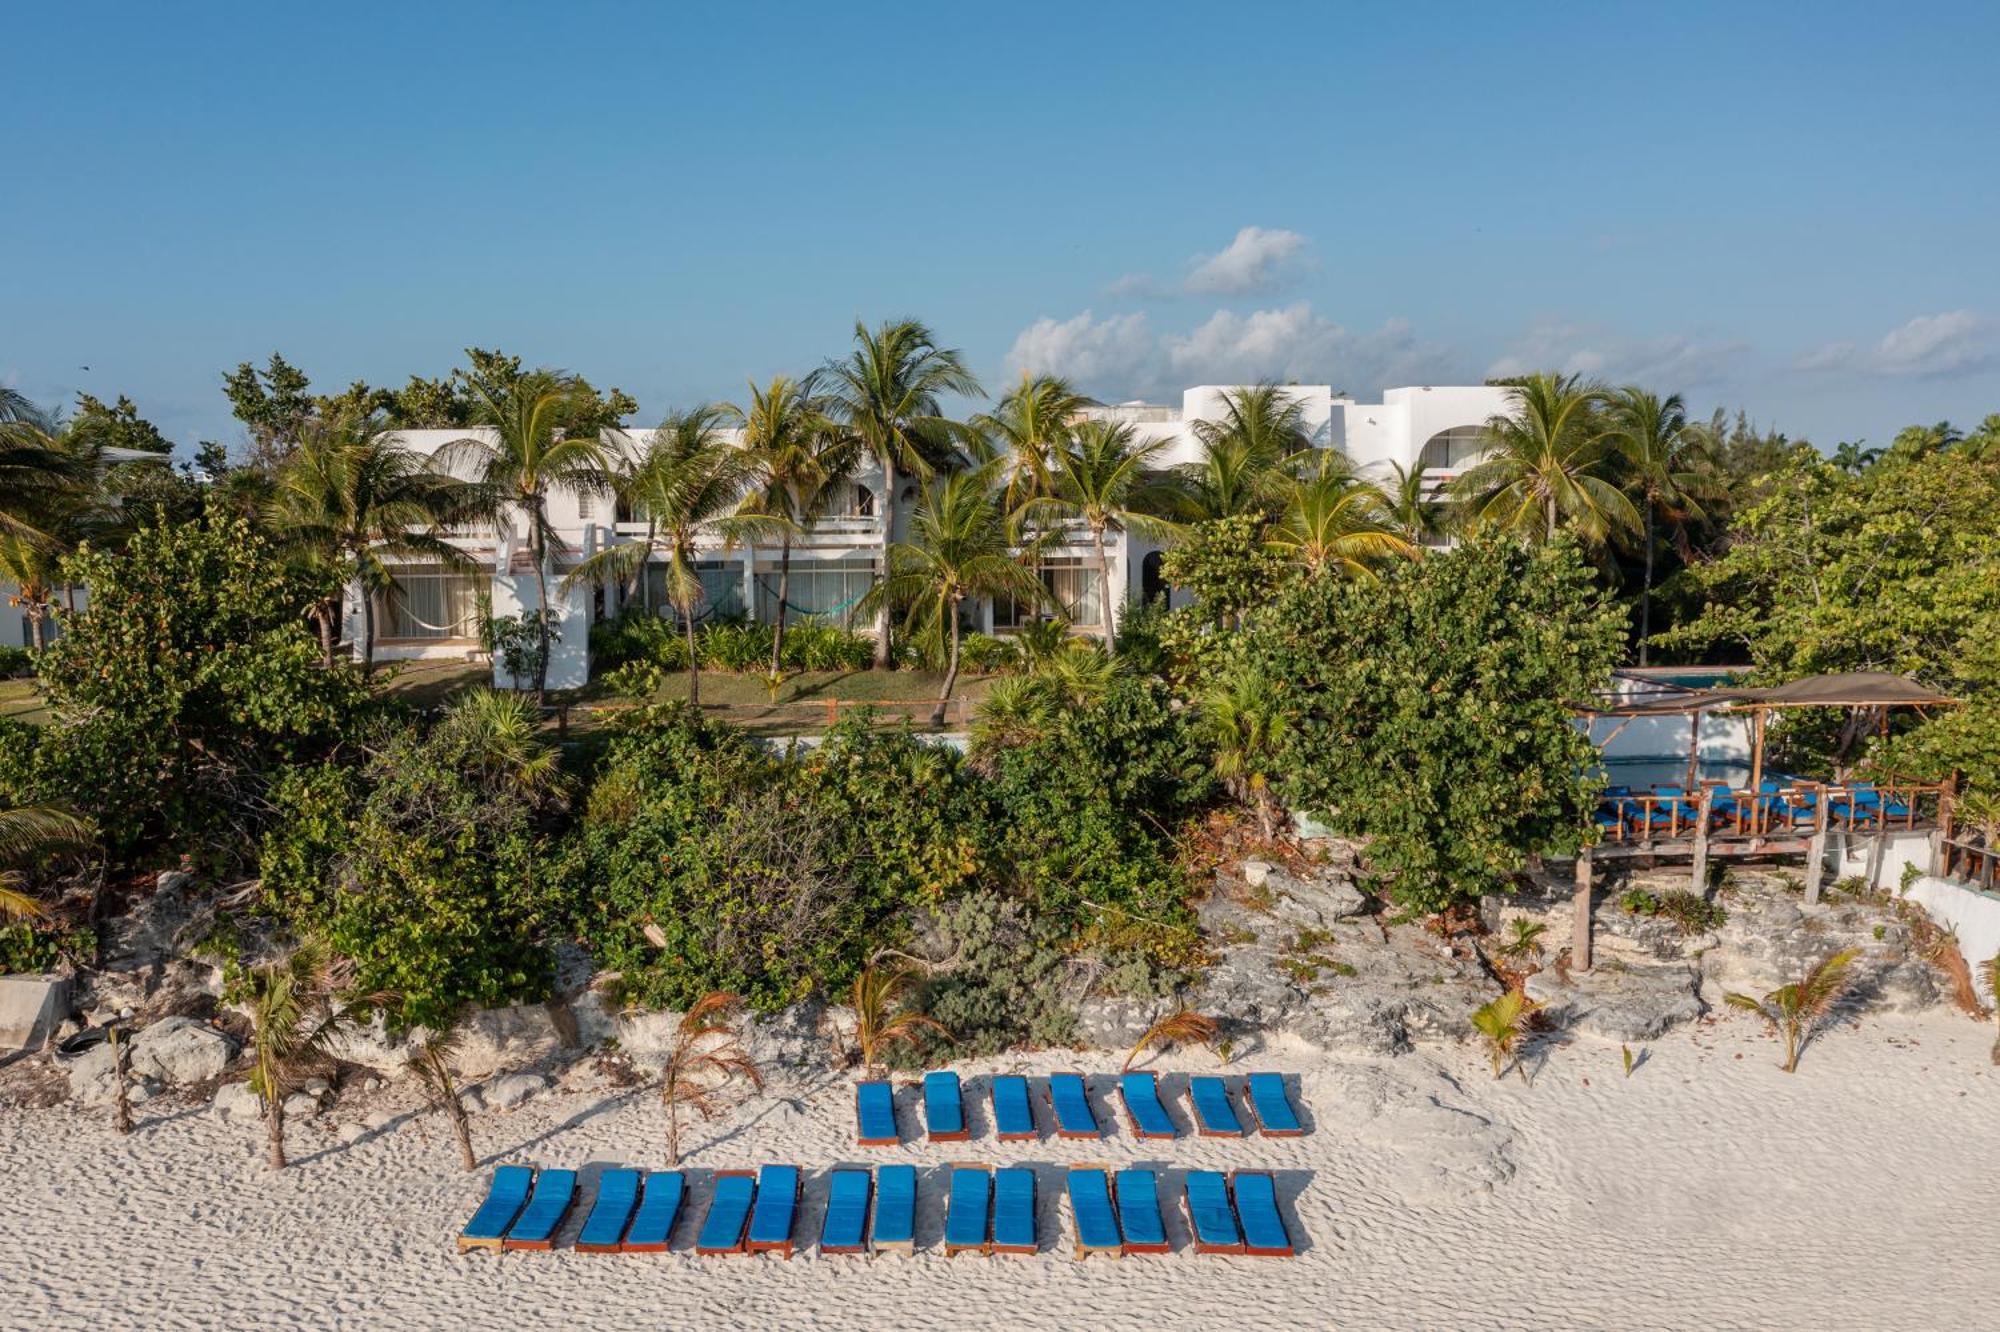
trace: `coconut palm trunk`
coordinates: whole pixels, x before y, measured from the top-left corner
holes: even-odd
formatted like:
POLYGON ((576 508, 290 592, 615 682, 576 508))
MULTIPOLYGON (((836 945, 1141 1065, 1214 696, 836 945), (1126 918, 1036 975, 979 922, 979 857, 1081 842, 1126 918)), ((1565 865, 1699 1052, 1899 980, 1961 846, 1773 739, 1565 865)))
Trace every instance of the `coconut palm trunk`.
POLYGON ((537 591, 536 627, 538 647, 534 683, 537 706, 544 705, 550 650, 549 607, 542 506, 537 502, 531 508, 533 527, 530 540, 537 591))
POLYGON ((282 1095, 272 1093, 267 1091, 265 1095, 265 1120, 267 1144, 267 1167, 274 1171, 282 1171, 287 1165, 284 1142, 284 1112, 282 1095))
POLYGON ((1100 589, 1100 603, 1101 631, 1107 650, 1115 650, 1115 634, 1112 604, 1112 588, 1111 569, 1103 524, 1092 523, 1091 530, 1100 589))
POLYGON ((934 709, 931 720, 933 726, 942 727, 945 723, 946 714, 958 676, 960 667, 961 635, 958 613, 962 598, 952 595, 947 604, 949 645, 947 669, 939 699, 934 709))
POLYGON ((792 544, 790 533, 788 529, 781 538, 777 593, 777 600, 771 669, 774 676, 782 670, 783 649, 787 618, 787 609, 789 586, 789 572, 792 544))
POLYGON ((1650 604, 1655 572, 1655 498, 1649 494, 1645 499, 1645 510, 1643 516, 1644 569, 1640 610, 1639 663, 1644 668, 1648 663, 1648 642, 1650 635, 1650 604))
POLYGON ((376 640, 374 590, 362 585, 362 628, 363 668, 364 676, 372 675, 373 655, 376 640))
MULTIPOLYGON (((883 499, 883 541, 885 549, 894 542, 894 519, 896 499, 896 470, 893 458, 883 456, 885 491, 883 499)), ((878 617, 874 663, 875 669, 889 669, 892 665, 892 627, 889 612, 885 607, 878 617)))
POLYGON ((335 625, 339 602, 322 602, 315 610, 313 615, 319 635, 323 664, 329 671, 334 667, 336 642, 335 625))
POLYGON ((44 609, 39 603, 31 602, 26 607, 26 615, 30 628, 31 646, 38 655, 45 647, 45 635, 43 621, 44 609))
POLYGON ((677 608, 683 621, 688 657, 688 701, 691 707, 698 709, 700 705, 699 694, 699 671, 698 648, 693 605, 677 608))

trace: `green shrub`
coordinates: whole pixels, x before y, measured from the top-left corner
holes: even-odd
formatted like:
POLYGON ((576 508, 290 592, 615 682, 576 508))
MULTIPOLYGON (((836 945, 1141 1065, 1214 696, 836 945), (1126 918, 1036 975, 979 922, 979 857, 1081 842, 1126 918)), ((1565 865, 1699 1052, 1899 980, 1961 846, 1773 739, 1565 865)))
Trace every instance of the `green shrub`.
POLYGON ((1062 932, 1049 922, 1032 918, 1022 905, 990 891, 976 891, 924 913, 916 928, 928 955, 949 960, 947 967, 929 978, 924 1009, 951 1033, 955 1054, 985 1056, 1021 1046, 1040 1047, 1071 1045, 1077 1038, 1077 1015, 1062 996, 1066 969, 1062 932))
POLYGON ((802 623, 787 626, 783 663, 787 670, 821 671, 856 671, 868 669, 873 659, 873 640, 833 625, 802 623))
POLYGON ((304 612, 327 593, 327 586, 276 557, 248 522, 214 507, 200 523, 142 527, 120 555, 85 548, 65 562, 66 577, 92 589, 88 609, 70 618, 37 665, 57 720, 35 750, 33 784, 41 800, 66 804, 95 819, 114 855, 158 839, 157 851, 209 852, 232 860, 250 846, 269 809, 264 793, 270 777, 286 763, 313 760, 350 735, 368 702, 367 687, 356 670, 325 669, 304 612))
POLYGON ((1685 889, 1668 890, 1657 895, 1643 888, 1636 887, 1627 890, 1619 899, 1620 907, 1630 914, 1668 919, 1677 925, 1682 935, 1695 935, 1719 929, 1728 920, 1727 910, 1719 903, 1710 901, 1701 895, 1685 889))
POLYGON ((1398 905, 1424 914, 1511 889, 1529 857, 1573 854, 1591 838, 1594 798, 1584 774, 1598 757, 1589 739, 1573 722, 1571 708, 1607 682, 1623 641, 1625 612, 1599 595, 1591 569, 1567 540, 1532 549, 1494 538, 1390 566, 1370 580, 1297 579, 1250 629, 1250 657, 1290 709, 1279 759, 1280 795, 1288 806, 1325 819, 1345 836, 1369 838, 1368 858, 1398 905))
POLYGON ((981 792, 955 752, 919 743, 907 729, 876 730, 865 713, 841 721, 817 748, 790 759, 769 755, 732 728, 703 720, 677 702, 644 710, 623 723, 611 740, 562 871, 573 929, 605 965, 621 972, 627 1001, 682 1008, 709 990, 731 990, 767 1010, 819 992, 838 994, 877 948, 896 937, 907 909, 953 896, 982 871, 986 821, 981 792))
POLYGON ((553 968, 545 942, 553 856, 547 820, 562 805, 562 783, 527 703, 518 696, 480 692, 462 697, 430 730, 382 727, 363 741, 368 758, 359 770, 324 764, 292 770, 273 792, 279 815, 263 842, 261 868, 265 905, 301 934, 319 937, 354 964, 356 989, 390 996, 384 1007, 393 1028, 437 1024, 468 1003, 486 1006, 546 998, 553 968))
POLYGON ((668 671, 685 670, 687 665, 686 642, 678 623, 670 617, 658 616, 640 609, 629 608, 616 617, 596 623, 590 629, 589 644, 593 666, 602 672, 632 662, 646 662, 668 671))
POLYGON ((31 676, 34 672, 34 658, 30 648, 15 646, 0 646, 0 678, 19 678, 31 676))
POLYGON ((722 622, 709 625, 699 633, 698 648, 703 666, 738 673, 765 670, 770 662, 774 629, 771 625, 745 622, 722 622))
POLYGON ((602 678, 605 687, 616 694, 641 700, 649 700, 655 697, 664 685, 666 672, 657 664, 648 660, 630 660, 605 673, 602 678))
POLYGON ((1018 658, 1014 645, 1006 639, 981 633, 967 635, 961 645, 961 669, 972 674, 993 674, 1018 668, 1018 658))
POLYGON ((0 974, 38 974, 56 971, 67 963, 70 967, 86 967, 93 961, 94 939, 90 930, 71 928, 65 925, 35 924, 24 921, 0 923, 0 974))

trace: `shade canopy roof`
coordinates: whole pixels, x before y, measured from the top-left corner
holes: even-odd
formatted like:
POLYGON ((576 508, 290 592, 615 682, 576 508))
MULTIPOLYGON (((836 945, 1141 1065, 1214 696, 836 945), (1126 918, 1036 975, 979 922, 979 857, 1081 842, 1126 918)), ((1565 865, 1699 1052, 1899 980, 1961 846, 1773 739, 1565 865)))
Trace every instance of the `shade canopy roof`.
POLYGON ((1727 708, 1946 706, 1959 701, 1930 689, 1904 676, 1883 672, 1848 672, 1810 676, 1770 688, 1714 688, 1679 692, 1656 699, 1635 700, 1593 710, 1601 715, 1672 715, 1727 708))

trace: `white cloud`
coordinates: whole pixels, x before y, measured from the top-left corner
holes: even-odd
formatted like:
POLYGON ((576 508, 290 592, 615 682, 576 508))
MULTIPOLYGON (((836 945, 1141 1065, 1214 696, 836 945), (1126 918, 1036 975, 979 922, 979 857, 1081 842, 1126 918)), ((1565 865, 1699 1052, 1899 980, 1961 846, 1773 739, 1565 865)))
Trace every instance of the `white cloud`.
POLYGON ((1642 339, 1627 338, 1599 328, 1556 320, 1537 321, 1509 351, 1487 366, 1486 377, 1497 378, 1550 370, 1597 379, 1637 383, 1666 392, 1723 382, 1743 363, 1751 348, 1740 340, 1706 341, 1678 334, 1642 339))
POLYGON ((1304 255, 1309 243, 1306 237, 1290 230, 1245 226, 1226 248, 1212 255, 1197 257, 1183 286, 1189 293, 1238 295, 1272 291, 1304 255))
POLYGON ((1105 286, 1104 294, 1107 299, 1118 300, 1138 300, 1149 299, 1165 294, 1158 280, 1146 273, 1131 273, 1120 276, 1105 286))
POLYGON ((1307 302, 1288 306, 1240 313, 1219 309, 1192 330, 1155 336, 1142 314, 1098 318, 1089 310, 1068 320, 1040 319, 1019 334, 1007 359, 1011 370, 1063 374, 1086 391, 1114 399, 1135 396, 1175 396, 1189 385, 1249 383, 1265 379, 1327 384, 1364 393, 1388 384, 1448 382, 1451 358, 1440 348, 1420 341, 1406 321, 1392 320, 1373 332, 1355 333, 1315 313, 1307 302))
POLYGON ((1796 369, 1808 372, 1843 372, 1907 378, 1949 377, 1983 369, 1994 363, 1991 322, 1967 309, 1915 317, 1886 334, 1878 343, 1864 349, 1851 342, 1834 342, 1805 353, 1794 363, 1796 369))
POLYGON ((1061 374, 1085 385, 1130 384, 1150 386, 1155 375, 1156 345, 1144 313, 1113 315, 1099 321, 1089 309, 1069 319, 1040 318, 1016 336, 1006 361, 1013 372, 1061 374))

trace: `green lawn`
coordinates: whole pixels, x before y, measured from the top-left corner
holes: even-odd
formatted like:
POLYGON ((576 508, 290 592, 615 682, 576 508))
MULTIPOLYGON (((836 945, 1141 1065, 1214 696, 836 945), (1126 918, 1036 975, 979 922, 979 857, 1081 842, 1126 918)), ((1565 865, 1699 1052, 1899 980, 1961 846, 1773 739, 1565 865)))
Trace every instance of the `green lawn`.
MULTIPOLYGON (((942 683, 942 675, 930 671, 804 672, 788 678, 773 696, 759 676, 705 670, 700 677, 704 713, 764 733, 819 732, 850 705, 871 704, 889 716, 908 717, 923 726, 942 683)), ((378 664, 377 673, 387 691, 424 707, 435 707, 461 691, 486 684, 491 678, 487 667, 457 661, 378 664)), ((44 724, 50 717, 31 680, 0 680, 0 718, 44 724)), ((552 695, 555 702, 572 704, 572 723, 586 727, 602 715, 635 702, 612 694, 595 681, 585 689, 552 695)), ((961 729, 970 721, 970 710, 986 692, 992 677, 961 675, 947 719, 947 729, 961 729)), ((668 676, 659 698, 686 698, 685 672, 668 676)))

